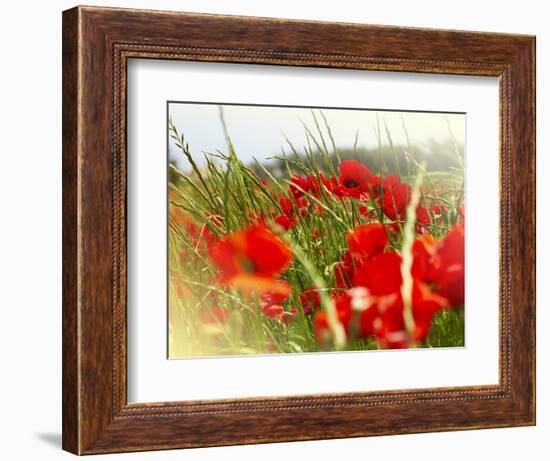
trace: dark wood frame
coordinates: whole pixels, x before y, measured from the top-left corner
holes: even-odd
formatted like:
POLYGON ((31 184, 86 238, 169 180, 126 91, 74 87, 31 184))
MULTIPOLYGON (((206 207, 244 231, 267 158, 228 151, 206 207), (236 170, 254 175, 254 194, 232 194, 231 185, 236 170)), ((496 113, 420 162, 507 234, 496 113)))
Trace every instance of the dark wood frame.
POLYGON ((86 7, 79 7, 63 12, 63 449, 83 454, 284 441, 528 425, 535 425, 535 38, 531 36, 418 29, 392 27, 86 7), (129 404, 126 398, 125 183, 126 63, 131 58, 187 60, 496 76, 500 82, 501 247, 500 302, 500 380, 499 385, 289 397, 141 404, 129 404))

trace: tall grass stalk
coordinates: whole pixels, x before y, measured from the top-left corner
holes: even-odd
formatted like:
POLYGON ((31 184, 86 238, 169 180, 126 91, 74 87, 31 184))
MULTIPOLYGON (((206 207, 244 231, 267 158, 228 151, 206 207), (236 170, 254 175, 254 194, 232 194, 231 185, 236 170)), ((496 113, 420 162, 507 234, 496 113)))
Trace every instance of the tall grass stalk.
POLYGON ((401 264, 401 274, 402 278, 401 293, 403 304, 403 318, 409 341, 411 347, 415 346, 413 337, 416 327, 414 318, 412 300, 413 282, 413 278, 411 273, 413 260, 412 248, 415 236, 416 210, 419 204, 420 198, 420 190, 423 179, 423 168, 419 169, 412 188, 411 199, 406 209, 406 218, 403 230, 403 242, 401 252, 402 261, 401 264))

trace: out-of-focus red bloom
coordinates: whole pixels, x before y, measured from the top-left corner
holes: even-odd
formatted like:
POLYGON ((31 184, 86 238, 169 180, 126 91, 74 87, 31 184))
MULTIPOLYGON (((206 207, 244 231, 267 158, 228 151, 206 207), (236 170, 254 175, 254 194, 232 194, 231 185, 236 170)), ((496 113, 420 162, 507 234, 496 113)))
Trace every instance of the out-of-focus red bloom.
POLYGON ((324 187, 327 192, 332 193, 338 184, 335 178, 326 178, 321 172, 318 176, 314 175, 310 175, 306 177, 295 175, 291 177, 290 186, 289 186, 292 196, 296 199, 301 197, 306 193, 312 194, 313 196, 318 197, 322 196, 324 187))
MULTIPOLYGON (((207 220, 209 224, 198 225, 184 210, 170 203, 169 212, 169 221, 179 227, 184 231, 194 247, 197 248, 201 245, 206 243, 207 244, 216 238, 215 236, 208 226, 209 225, 214 228, 219 230, 223 222, 221 217, 212 212, 207 212, 207 220)), ((180 256, 185 256, 182 249, 180 256)))
MULTIPOLYGON (((352 314, 350 298, 346 293, 343 293, 338 295, 333 296, 333 300, 336 310, 338 320, 344 328, 347 337, 349 335, 349 331, 351 324, 352 314)), ((322 309, 316 312, 314 319, 314 330, 317 341, 322 345, 326 345, 330 341, 332 334, 329 326, 328 313, 322 309)))
POLYGON ((308 179, 297 175, 291 176, 290 184, 289 188, 290 188, 291 193, 295 199, 297 199, 303 196, 305 192, 309 192, 310 186, 308 179))
POLYGON ((381 179, 376 189, 379 198, 379 202, 384 212, 389 219, 402 221, 405 219, 406 209, 411 197, 411 187, 406 183, 400 183, 398 177, 394 175, 391 175, 386 178, 381 179))
POLYGON ((267 305, 262 308, 263 312, 266 317, 275 319, 277 318, 281 318, 284 314, 285 311, 283 306, 275 304, 271 305, 267 305))
POLYGON ((414 277, 426 283, 436 285, 437 293, 447 298, 451 306, 460 306, 464 304, 464 227, 461 223, 450 230, 444 239, 439 242, 429 234, 425 235, 416 239, 413 245, 413 262, 412 273, 414 277))
POLYGON ((358 210, 361 216, 365 218, 367 218, 369 215, 368 207, 363 205, 360 205, 358 208, 358 210))
POLYGON ((313 287, 309 287, 300 294, 300 301, 302 305, 303 311, 306 315, 313 311, 317 310, 320 306, 321 301, 320 298, 320 294, 318 290, 313 287))
MULTIPOLYGON (((176 291, 176 295, 178 299, 183 299, 189 296, 190 296, 191 292, 187 286, 185 285, 184 281, 177 276, 175 276, 171 275, 171 279, 174 285, 176 291)), ((182 257, 180 253, 180 258, 182 257)))
POLYGON ((414 277, 420 280, 425 280, 429 279, 431 272, 432 261, 436 246, 438 242, 431 234, 426 234, 417 238, 414 242, 412 247, 413 259, 413 263, 411 272, 414 277))
POLYGON ((433 215, 437 216, 442 214, 446 212, 448 210, 447 209, 443 204, 439 202, 434 202, 430 208, 430 212, 431 211, 433 215))
POLYGON ((370 170, 366 166, 355 160, 344 160, 340 165, 340 173, 338 191, 339 195, 349 196, 359 199, 368 199, 369 189, 369 185, 374 177, 370 170))
POLYGON ((334 193, 336 187, 337 188, 338 186, 338 181, 335 177, 331 177, 327 179, 323 177, 325 176, 321 175, 321 179, 324 185, 329 191, 334 193))
POLYGON ((416 228, 419 233, 427 233, 428 229, 431 224, 431 221, 429 213, 426 207, 422 206, 419 206, 416 211, 416 217, 417 223, 416 228))
POLYGON ((275 223, 277 224, 287 231, 296 226, 298 222, 297 216, 304 216, 308 213, 309 205, 309 201, 304 197, 293 197, 292 198, 282 197, 279 199, 279 203, 282 213, 274 218, 275 223))
POLYGON ((269 318, 282 320, 285 323, 289 323, 292 319, 292 317, 296 315, 297 311, 295 308, 286 311, 282 304, 288 299, 288 293, 268 292, 261 293, 260 302, 264 315, 269 318))
POLYGON ((295 209, 294 208, 294 203, 295 203, 299 200, 303 200, 304 198, 302 197, 292 200, 286 197, 283 197, 279 199, 279 204, 283 213, 287 215, 292 214, 294 214, 295 209))
POLYGON ((288 298, 288 293, 265 291, 260 296, 260 302, 262 307, 274 305, 282 305, 288 298))
POLYGON ((232 313, 226 310, 219 306, 214 306, 209 310, 200 312, 200 316, 201 320, 205 323, 214 324, 224 324, 231 315, 232 313))
POLYGON ((304 197, 300 197, 291 199, 286 197, 282 197, 279 201, 280 206, 283 213, 287 215, 293 215, 297 213, 304 217, 307 213, 309 205, 309 201, 304 197))
POLYGON ((278 225, 282 227, 286 232, 296 226, 297 223, 295 218, 294 217, 290 217, 286 214, 282 214, 275 217, 274 222, 278 225))
POLYGON ((401 256, 395 252, 389 252, 380 255, 365 262, 354 276, 354 286, 366 288, 371 299, 368 306, 363 312, 361 323, 362 334, 372 333, 385 347, 406 347, 409 341, 420 341, 426 338, 434 315, 441 309, 449 306, 447 299, 431 290, 429 286, 417 278, 413 278, 412 299, 412 309, 416 327, 410 339, 405 329, 403 314, 403 300, 401 294, 402 277, 401 272, 401 256))
POLYGON ((298 312, 296 308, 293 308, 285 312, 282 318, 282 321, 286 324, 288 324, 292 322, 296 316, 298 312))
MULTIPOLYGON (((415 328, 411 338, 406 330, 403 315, 403 303, 400 291, 401 282, 396 276, 392 283, 386 285, 382 290, 385 294, 374 295, 369 288, 362 286, 351 289, 346 292, 333 297, 337 313, 338 321, 342 324, 348 338, 350 334, 365 338, 374 336, 383 347, 390 348, 401 348, 408 347, 410 343, 424 340, 429 332, 433 316, 440 310, 448 306, 447 300, 434 292, 425 284, 416 280, 413 282, 412 299, 413 314, 415 321, 415 328)), ((327 311, 318 311, 315 316, 314 323, 315 334, 320 344, 326 344, 332 335, 329 327, 327 311)), ((385 258, 384 264, 391 266, 400 266, 400 259, 393 257, 385 258)), ((395 275, 398 271, 394 268, 391 272, 395 275)), ((375 281, 376 277, 369 279, 375 281)))
POLYGON ((401 284, 401 271, 400 267, 401 261, 401 256, 396 252, 383 253, 365 262, 355 273, 353 279, 353 286, 361 286, 367 288, 373 296, 379 296, 391 294, 399 291, 401 284))
POLYGON ((384 226, 388 235, 394 235, 398 234, 401 230, 402 223, 398 222, 393 222, 391 223, 385 223, 384 226))
POLYGON ((412 298, 414 321, 415 319, 415 331, 412 339, 415 341, 423 341, 428 335, 434 315, 441 310, 449 307, 449 302, 447 298, 434 291, 425 283, 415 280, 413 286, 412 298))
MULTIPOLYGON (((425 340, 429 332, 434 315, 442 309, 448 307, 448 301, 443 297, 432 291, 429 286, 417 280, 414 280, 412 290, 412 310, 415 323, 415 328, 410 337, 405 327, 402 298, 399 292, 392 293, 387 295, 375 297, 369 296, 369 300, 361 314, 360 321, 360 331, 362 337, 374 336, 383 347, 390 348, 401 348, 408 347, 411 342, 416 342, 425 340)), ((352 306, 356 301, 356 294, 352 301, 352 306)))
POLYGON ((199 315, 200 320, 202 321, 205 332, 209 334, 211 338, 218 341, 222 339, 223 335, 224 327, 227 321, 232 316, 232 312, 228 311, 217 305, 210 309, 201 311, 199 315))
POLYGON ((197 225, 189 215, 181 208, 173 204, 170 204, 169 209, 169 220, 179 227, 183 229, 187 233, 189 237, 194 238, 198 238, 201 233, 201 226, 197 225))
POLYGON ((460 223, 464 223, 465 221, 465 210, 464 205, 461 205, 458 210, 458 222, 460 223))
POLYGON ((295 308, 285 311, 284 307, 279 305, 272 305, 263 307, 263 312, 266 317, 273 319, 277 319, 281 320, 286 324, 290 323, 296 315, 297 311, 295 308))
POLYGON ((444 220, 444 216, 447 212, 447 211, 446 207, 442 204, 438 202, 437 202, 435 203, 434 203, 428 208, 432 223, 438 224, 442 224, 444 220))
POLYGON ((347 233, 347 238, 348 248, 351 256, 363 259, 368 259, 382 253, 388 244, 388 239, 386 231, 383 224, 373 223, 369 223, 357 227, 347 233))
POLYGON ((334 268, 335 282, 336 280, 335 287, 337 288, 346 289, 352 287, 353 276, 357 267, 361 264, 359 260, 353 258, 349 252, 345 252, 343 256, 341 261, 335 264, 334 268))
POLYGON ((431 273, 431 281, 437 284, 439 288, 438 292, 447 298, 453 306, 460 306, 464 304, 464 284, 465 262, 464 233, 464 224, 457 224, 450 230, 442 241, 437 245, 433 259, 433 267, 431 273))
POLYGON ((377 220, 378 216, 375 210, 369 210, 369 208, 368 207, 363 205, 359 205, 358 210, 360 214, 365 220, 370 221, 377 220))
POLYGON ((326 193, 334 193, 334 188, 338 186, 335 178, 326 178, 321 172, 318 176, 312 175, 308 175, 309 191, 313 196, 319 198, 323 196, 323 191, 326 193))
POLYGON ((247 291, 286 293, 290 292, 288 283, 277 279, 280 275, 289 265, 293 256, 288 245, 272 231, 263 225, 255 225, 243 231, 233 233, 226 237, 210 244, 208 248, 210 257, 220 271, 220 282, 247 291))

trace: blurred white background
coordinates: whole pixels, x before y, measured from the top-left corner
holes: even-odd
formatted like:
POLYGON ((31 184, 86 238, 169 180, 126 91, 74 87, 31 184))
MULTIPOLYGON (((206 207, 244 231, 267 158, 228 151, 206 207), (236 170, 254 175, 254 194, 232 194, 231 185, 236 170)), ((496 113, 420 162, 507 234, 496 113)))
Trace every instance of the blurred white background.
MULTIPOLYGON (((0 139, 0 199, 2 218, 0 230, 0 348, 2 355, 0 390, 3 402, 0 412, 1 457, 8 460, 31 459, 69 459, 72 455, 60 451, 61 402, 61 11, 76 5, 71 0, 44 2, 5 2, 0 19, 0 40, 3 56, 0 89, 1 132, 0 139)), ((540 180, 550 172, 542 153, 550 149, 550 136, 541 128, 550 125, 550 99, 547 86, 542 85, 550 79, 550 35, 546 3, 534 0, 520 2, 463 0, 451 4, 434 0, 374 2, 347 0, 332 2, 280 0, 259 2, 255 0, 168 0, 98 1, 88 0, 87 4, 336 21, 537 34, 538 66, 538 242, 538 427, 292 443, 118 455, 116 459, 157 460, 197 460, 364 459, 460 461, 482 457, 503 460, 547 460, 550 434, 550 399, 546 391, 550 386, 547 358, 550 352, 549 317, 545 313, 544 273, 550 253, 542 238, 550 231, 548 215, 543 215, 544 205, 550 193, 550 181, 540 180)))

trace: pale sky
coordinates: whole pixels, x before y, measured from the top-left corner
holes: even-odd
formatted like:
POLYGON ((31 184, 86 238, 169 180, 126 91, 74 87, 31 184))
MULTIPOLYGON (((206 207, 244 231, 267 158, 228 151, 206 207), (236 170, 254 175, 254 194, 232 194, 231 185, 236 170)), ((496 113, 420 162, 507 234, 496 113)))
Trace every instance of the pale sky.
MULTIPOLYGON (((403 122, 413 145, 421 145, 431 139, 442 142, 449 139, 451 131, 458 143, 465 144, 465 114, 452 114, 344 109, 313 109, 317 115, 322 111, 329 123, 338 148, 352 148, 358 131, 358 147, 374 148, 378 146, 377 131, 377 117, 380 122, 383 144, 389 144, 384 127, 385 123, 391 135, 394 145, 407 145, 403 122)), ((283 146, 288 153, 289 149, 285 141, 285 135, 300 152, 303 146, 307 145, 305 133, 301 120, 315 133, 316 129, 310 108, 295 108, 271 106, 246 106, 224 105, 224 114, 227 127, 236 151, 240 159, 247 163, 251 161, 253 156, 260 160, 281 152, 283 146)), ((184 135, 196 162, 200 165, 204 163, 202 152, 215 152, 219 150, 227 154, 227 146, 219 116, 219 106, 215 104, 169 103, 169 113, 178 131, 184 135)), ((180 168, 187 170, 188 166, 182 155, 170 139, 169 152, 171 160, 176 160, 180 168)), ((318 120, 322 123, 322 118, 318 116, 318 120)))

